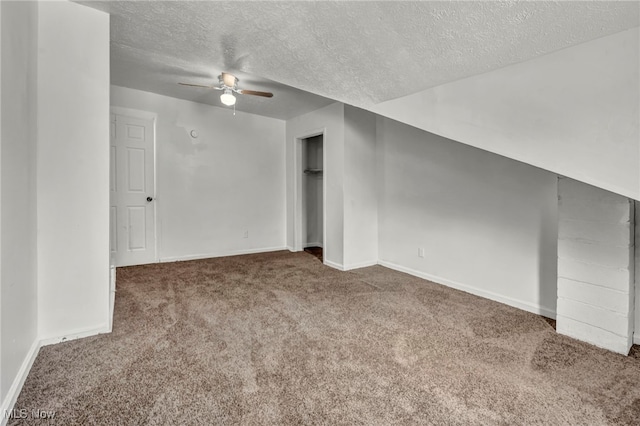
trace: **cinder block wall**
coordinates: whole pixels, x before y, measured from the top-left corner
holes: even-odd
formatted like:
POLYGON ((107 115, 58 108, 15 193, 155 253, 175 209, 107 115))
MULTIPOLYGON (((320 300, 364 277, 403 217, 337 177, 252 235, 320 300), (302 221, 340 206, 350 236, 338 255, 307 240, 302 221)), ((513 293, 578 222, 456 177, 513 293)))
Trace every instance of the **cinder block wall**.
POLYGON ((634 262, 634 202, 628 198, 567 178, 560 178, 558 184, 559 211, 558 242, 558 284, 557 331, 561 333, 619 353, 627 354, 632 344, 634 327, 634 262))

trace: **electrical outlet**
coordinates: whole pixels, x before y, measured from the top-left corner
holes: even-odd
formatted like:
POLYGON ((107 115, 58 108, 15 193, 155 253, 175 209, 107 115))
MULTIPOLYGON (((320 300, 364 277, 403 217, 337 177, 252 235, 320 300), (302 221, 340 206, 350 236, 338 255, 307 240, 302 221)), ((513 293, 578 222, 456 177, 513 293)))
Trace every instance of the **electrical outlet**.
POLYGON ((424 248, 418 248, 418 257, 423 258, 424 258, 424 248))
POLYGON ((243 238, 245 238, 245 239, 249 237, 249 233, 248 230, 245 230, 243 234, 243 238))

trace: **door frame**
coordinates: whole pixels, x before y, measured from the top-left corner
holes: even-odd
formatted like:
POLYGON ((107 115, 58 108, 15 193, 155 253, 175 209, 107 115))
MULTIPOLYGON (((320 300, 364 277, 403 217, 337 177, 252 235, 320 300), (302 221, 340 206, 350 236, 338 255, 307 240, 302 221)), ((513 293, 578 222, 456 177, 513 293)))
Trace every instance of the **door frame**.
MULTIPOLYGON (((153 193, 152 197, 155 204, 153 211, 153 259, 155 263, 160 263, 160 258, 158 252, 158 241, 160 237, 158 234, 158 189, 157 152, 156 154, 157 145, 156 141, 157 139, 156 130, 158 119, 158 114, 152 112, 129 108, 115 106, 111 106, 110 113, 118 115, 125 115, 129 117, 136 118, 143 120, 151 120, 153 132, 153 193)), ((110 258, 110 264, 114 263, 110 258)), ((108 232, 112 232, 110 228, 108 232)))
MULTIPOLYGON (((159 263, 158 248, 158 242, 160 237, 158 233, 158 218, 157 195, 158 191, 157 182, 157 155, 156 151, 157 145, 157 114, 145 111, 115 106, 110 106, 110 114, 121 115, 129 116, 134 118, 152 121, 153 136, 152 140, 153 148, 153 176, 154 192, 153 196, 156 203, 154 207, 154 234, 153 249, 155 262, 159 263)), ((116 271, 115 260, 111 255, 111 251, 109 246, 109 263, 110 267, 109 292, 109 331, 112 331, 115 301, 116 281, 116 271)), ((109 220, 109 245, 111 240, 111 220, 109 220)), ((109 189, 110 199, 108 206, 110 218, 111 202, 111 192, 109 189)), ((111 160, 110 158, 109 169, 111 173, 111 160)))
MULTIPOLYGON (((153 253, 153 258, 155 263, 160 263, 158 250, 160 235, 159 236, 158 217, 158 200, 157 169, 157 114, 152 112, 116 106, 110 106, 110 113, 118 115, 124 115, 134 118, 152 121, 153 136, 152 140, 153 148, 153 177, 154 193, 152 196, 154 200, 154 224, 153 253)), ((115 260, 110 258, 110 265, 115 266, 115 260)))
POLYGON ((303 244, 302 227, 303 205, 302 207, 303 195, 303 186, 304 172, 302 169, 303 162, 302 155, 302 145, 304 140, 313 137, 323 135, 322 158, 323 169, 322 196, 323 203, 322 207, 323 241, 323 263, 326 258, 327 240, 326 230, 327 208, 326 204, 327 170, 327 164, 326 160, 327 152, 326 146, 327 134, 326 127, 321 128, 309 131, 294 138, 294 159, 293 163, 294 173, 294 226, 293 251, 300 251, 304 250, 303 244))

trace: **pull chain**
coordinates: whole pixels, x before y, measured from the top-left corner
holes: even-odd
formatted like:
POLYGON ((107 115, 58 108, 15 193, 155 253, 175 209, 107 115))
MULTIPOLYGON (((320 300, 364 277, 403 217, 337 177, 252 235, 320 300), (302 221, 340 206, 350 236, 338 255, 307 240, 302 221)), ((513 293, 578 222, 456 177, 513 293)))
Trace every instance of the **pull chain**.
POLYGON ((234 107, 233 115, 235 116, 236 115, 236 111, 235 102, 233 107, 234 107))

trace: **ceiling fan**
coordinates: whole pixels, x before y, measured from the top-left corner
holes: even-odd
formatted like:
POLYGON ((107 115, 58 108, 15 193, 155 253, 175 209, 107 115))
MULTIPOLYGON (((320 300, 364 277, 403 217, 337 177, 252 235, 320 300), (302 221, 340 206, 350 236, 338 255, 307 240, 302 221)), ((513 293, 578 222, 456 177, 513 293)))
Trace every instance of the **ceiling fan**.
POLYGON ((229 106, 235 105, 236 101, 235 93, 242 95, 250 95, 270 98, 273 97, 273 93, 243 89, 238 89, 237 84, 239 80, 233 75, 228 73, 222 72, 218 78, 220 84, 212 86, 184 83, 177 83, 186 86, 205 88, 224 91, 223 92, 220 99, 223 104, 229 106))

